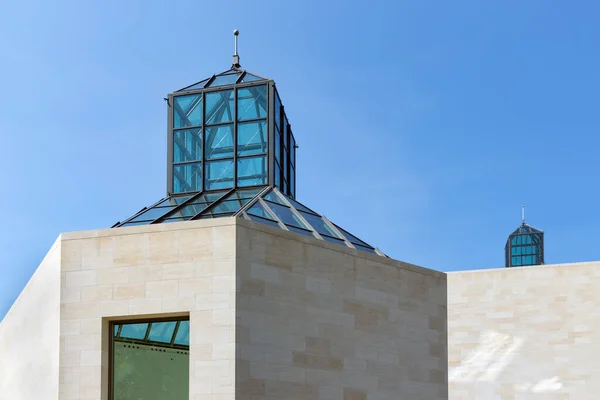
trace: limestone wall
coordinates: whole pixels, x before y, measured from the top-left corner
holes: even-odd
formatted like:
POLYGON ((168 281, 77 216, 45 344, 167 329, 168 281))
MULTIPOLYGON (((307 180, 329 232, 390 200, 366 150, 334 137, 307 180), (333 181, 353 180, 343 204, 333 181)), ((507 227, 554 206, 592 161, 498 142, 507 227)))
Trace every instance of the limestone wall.
POLYGON ((587 263, 448 273, 449 384, 451 400, 548 399, 592 400, 600 397, 600 263, 587 263))
POLYGON ((372 255, 244 220, 238 223, 237 280, 236 373, 237 399, 368 400, 406 399, 417 400, 447 399, 446 318, 446 279, 444 274, 372 255))
POLYGON ((39 400, 56 400, 58 396, 59 374, 58 366, 59 360, 60 261, 61 257, 60 238, 54 244, 3 320, 0 324, 0 399, 39 400))
POLYGON ((190 315, 190 400, 233 399, 235 386, 234 364, 235 352, 235 218, 222 219, 64 234, 62 271, 61 308, 60 400, 106 400, 108 395, 108 320, 190 315))

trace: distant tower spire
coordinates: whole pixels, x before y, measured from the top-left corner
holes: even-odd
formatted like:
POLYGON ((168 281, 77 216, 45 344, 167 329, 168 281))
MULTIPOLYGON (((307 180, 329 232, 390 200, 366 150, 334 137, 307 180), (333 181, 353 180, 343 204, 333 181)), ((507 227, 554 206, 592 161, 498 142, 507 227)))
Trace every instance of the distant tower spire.
POLYGON ((238 42, 239 30, 235 29, 233 33, 234 35, 234 51, 232 68, 236 69, 241 67, 240 62, 239 63, 240 59, 238 52, 238 42))
POLYGON ((525 205, 522 205, 522 224, 525 225, 525 205))

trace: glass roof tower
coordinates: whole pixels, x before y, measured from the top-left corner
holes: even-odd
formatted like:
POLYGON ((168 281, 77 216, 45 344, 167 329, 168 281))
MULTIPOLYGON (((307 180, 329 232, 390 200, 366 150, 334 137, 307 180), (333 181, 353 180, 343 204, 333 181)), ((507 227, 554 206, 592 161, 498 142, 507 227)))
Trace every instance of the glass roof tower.
POLYGON ((236 52, 230 69, 171 93, 167 96, 168 120, 167 188, 165 198, 112 227, 116 227, 175 222, 220 217, 237 216, 373 253, 384 255, 380 251, 354 236, 307 207, 296 201, 296 140, 274 81, 243 69, 238 61, 236 32, 236 52))
POLYGON ((505 248, 505 268, 536 265, 540 265, 544 264, 544 232, 526 224, 524 217, 524 208, 523 206, 522 225, 509 235, 505 248))

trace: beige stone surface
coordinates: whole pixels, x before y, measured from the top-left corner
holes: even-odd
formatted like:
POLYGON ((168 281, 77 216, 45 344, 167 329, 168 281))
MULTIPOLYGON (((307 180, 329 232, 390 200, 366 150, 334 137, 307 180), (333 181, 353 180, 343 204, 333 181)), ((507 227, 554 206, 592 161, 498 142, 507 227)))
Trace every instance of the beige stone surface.
POLYGON ((446 369, 446 275, 242 219, 226 218, 212 220, 79 232, 62 234, 0 327, 0 398, 21 399, 108 400, 109 322, 161 316, 190 316, 190 400, 277 399, 378 400, 403 398, 434 400, 447 398, 446 369), (38 328, 35 333, 23 334, 24 327, 38 328))
MULTIPOLYGON (((0 399, 39 400, 54 400, 58 399, 59 381, 59 335, 60 285, 61 243, 58 238, 5 317, 0 324, 0 399)), ((75 328, 72 326, 64 326, 65 331, 75 328)), ((69 257, 68 253, 62 255, 69 257)))
POLYGON ((445 274, 286 232, 248 221, 240 221, 237 229, 236 370, 236 399, 368 400, 417 399, 429 400, 447 399, 446 318, 446 281, 445 274))
POLYGON ((234 373, 235 357, 235 218, 216 221, 204 221, 71 233, 64 234, 62 245, 70 251, 62 266, 61 295, 60 400, 108 400, 109 320, 132 320, 157 316, 190 316, 190 399, 234 399, 235 377, 234 373))
POLYGON ((451 400, 472 399, 484 400, 507 399, 523 400, 545 399, 596 400, 600 395, 600 285, 600 262, 448 273, 449 389, 451 400))

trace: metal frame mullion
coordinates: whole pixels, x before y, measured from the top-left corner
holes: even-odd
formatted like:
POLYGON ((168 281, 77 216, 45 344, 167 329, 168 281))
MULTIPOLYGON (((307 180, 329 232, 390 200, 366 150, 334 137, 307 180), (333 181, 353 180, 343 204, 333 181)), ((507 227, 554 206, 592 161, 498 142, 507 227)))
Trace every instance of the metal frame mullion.
POLYGON ((259 198, 258 201, 261 205, 266 211, 269 216, 275 221, 276 221, 281 229, 291 232, 288 228, 283 221, 280 220, 277 216, 266 203, 262 198, 259 198))
POLYGON ((243 70, 243 71, 238 78, 235 83, 236 85, 241 82, 246 75, 247 73, 247 71, 243 70))
POLYGON ((227 196, 235 191, 235 188, 231 188, 233 189, 228 190, 225 194, 213 202, 200 212, 190 218, 189 220, 195 220, 200 216, 207 212, 209 210, 213 209, 217 203, 218 203, 223 200, 223 198, 227 197, 227 196))
POLYGON ((276 132, 274 116, 275 102, 275 88, 273 82, 269 82, 268 84, 267 97, 268 95, 267 102, 267 152, 267 184, 274 187, 275 185, 275 144, 274 146, 276 132))
POLYGON ((310 227, 312 232, 314 236, 321 240, 325 240, 323 238, 316 230, 301 214, 298 210, 296 210, 294 206, 279 192, 278 194, 285 204, 289 207, 293 214, 309 227, 310 227))
POLYGON ((238 143, 238 120, 237 122, 238 116, 238 88, 234 87, 234 95, 233 108, 234 106, 233 115, 233 153, 233 187, 234 189, 238 187, 238 167, 237 163, 238 143))
POLYGON ((243 213, 250 208, 265 194, 269 191, 270 187, 271 186, 267 186, 262 189, 262 190, 258 192, 256 196, 248 202, 248 203, 235 213, 234 212, 233 216, 237 216, 243 213))
POLYGON ((166 219, 180 210, 186 206, 193 203, 197 198, 201 197, 204 193, 205 192, 200 191, 194 195, 184 202, 175 207, 170 211, 161 216, 162 217, 157 218, 151 222, 149 223, 152 224, 159 223, 166 219))

